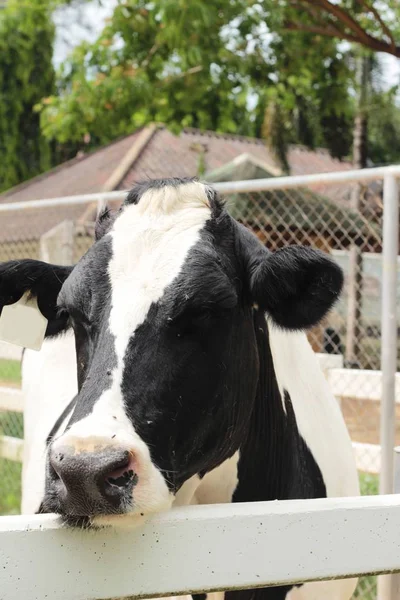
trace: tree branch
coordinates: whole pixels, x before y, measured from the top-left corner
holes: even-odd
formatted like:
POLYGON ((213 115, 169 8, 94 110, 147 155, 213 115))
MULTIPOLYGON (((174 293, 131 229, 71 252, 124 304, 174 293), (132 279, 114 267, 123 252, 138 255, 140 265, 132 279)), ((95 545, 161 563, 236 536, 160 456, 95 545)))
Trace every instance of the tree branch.
POLYGON ((365 0, 358 0, 359 3, 364 7, 366 11, 371 12, 377 21, 380 25, 383 32, 387 36, 391 43, 392 49, 396 50, 396 43, 392 33, 389 28, 386 24, 382 19, 377 10, 373 5, 369 5, 365 0))
POLYGON ((318 34, 319 35, 330 37, 337 37, 351 42, 360 43, 359 39, 355 36, 347 34, 332 26, 327 26, 311 25, 299 23, 295 23, 289 21, 284 24, 284 30, 292 32, 299 31, 318 34))
POLYGON ((382 52, 390 54, 400 59, 400 46, 393 47, 392 45, 368 35, 368 37, 365 41, 354 35, 346 33, 334 27, 330 26, 329 27, 308 25, 300 23, 294 23, 289 21, 284 24, 284 29, 288 31, 300 31, 318 34, 330 37, 334 37, 363 45, 366 47, 378 52, 382 52))
POLYGON ((340 22, 346 26, 356 34, 358 35, 358 37, 366 42, 369 36, 365 31, 345 10, 341 8, 337 5, 333 5, 329 0, 301 0, 305 3, 310 4, 315 7, 317 5, 324 10, 333 16, 337 18, 340 22))
POLYGON ((141 67, 146 68, 148 65, 152 56, 156 53, 160 46, 160 44, 156 42, 151 48, 148 53, 146 57, 143 61, 141 65, 141 67))
POLYGON ((200 72, 203 70, 203 66, 199 65, 197 66, 189 68, 187 71, 181 73, 175 74, 169 76, 164 79, 164 82, 168 82, 186 77, 186 76, 200 72))
POLYGON ((400 59, 400 45, 396 45, 395 41, 392 34, 375 9, 370 6, 365 0, 357 0, 363 5, 366 10, 370 10, 378 21, 385 35, 389 38, 390 42, 379 39, 371 35, 356 22, 354 18, 338 5, 331 4, 330 0, 289 0, 289 3, 300 9, 302 8, 310 14, 316 10, 326 13, 335 20, 330 23, 323 23, 319 21, 318 16, 314 16, 316 23, 312 24, 295 23, 292 21, 287 22, 285 26, 288 31, 303 31, 337 38, 360 44, 374 51, 388 53, 400 59))

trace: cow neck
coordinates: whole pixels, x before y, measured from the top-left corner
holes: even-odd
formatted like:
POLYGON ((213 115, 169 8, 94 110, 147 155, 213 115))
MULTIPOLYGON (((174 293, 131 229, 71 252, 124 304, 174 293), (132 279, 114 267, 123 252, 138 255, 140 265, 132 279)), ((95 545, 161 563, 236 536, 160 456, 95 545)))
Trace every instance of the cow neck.
POLYGON ((289 394, 285 391, 282 397, 275 374, 267 324, 264 314, 258 310, 254 310, 254 325, 259 358, 259 378, 256 396, 246 442, 241 446, 238 468, 238 486, 232 500, 236 502, 257 501, 296 498, 325 497, 326 491, 320 470, 298 430, 295 415, 289 394))

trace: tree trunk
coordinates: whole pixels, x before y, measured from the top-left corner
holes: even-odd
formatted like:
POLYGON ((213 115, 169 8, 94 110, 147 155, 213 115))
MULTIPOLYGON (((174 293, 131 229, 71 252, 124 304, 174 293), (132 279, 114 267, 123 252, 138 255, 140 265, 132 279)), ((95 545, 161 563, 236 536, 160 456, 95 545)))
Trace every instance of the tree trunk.
MULTIPOLYGON (((363 263, 361 247, 356 244, 352 244, 349 253, 348 296, 346 349, 346 358, 348 363, 354 366, 361 366, 362 314, 363 263)), ((353 163, 355 168, 361 169, 367 167, 367 128, 368 122, 366 110, 371 69, 370 56, 361 56, 358 60, 357 78, 359 88, 358 92, 357 113, 355 117, 353 135, 353 163)), ((351 198, 351 208, 356 212, 360 212, 362 196, 364 192, 364 184, 356 183, 353 188, 351 198)))

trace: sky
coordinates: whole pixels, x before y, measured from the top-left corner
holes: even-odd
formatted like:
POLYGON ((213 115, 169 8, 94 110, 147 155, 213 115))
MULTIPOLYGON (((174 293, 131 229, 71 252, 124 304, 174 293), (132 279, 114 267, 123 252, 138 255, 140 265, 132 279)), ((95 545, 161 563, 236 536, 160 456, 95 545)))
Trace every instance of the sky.
MULTIPOLYGON (((55 18, 57 30, 54 58, 55 65, 58 66, 63 62, 72 48, 80 42, 85 40, 89 41, 94 40, 101 30, 104 24, 104 20, 111 15, 113 8, 117 3, 117 0, 103 0, 100 7, 97 1, 90 2, 78 8, 74 7, 64 8, 62 12, 55 18), (73 22, 73 27, 67 24, 73 22)), ((384 68, 384 82, 386 89, 400 82, 400 60, 392 56, 385 54, 380 55, 384 68)))
POLYGON ((117 0, 103 0, 100 6, 97 1, 85 4, 79 7, 65 7, 55 15, 56 31, 56 36, 54 54, 54 63, 57 68, 63 62, 73 47, 83 41, 94 41, 104 25, 105 19, 112 14, 113 7, 117 4, 117 0))

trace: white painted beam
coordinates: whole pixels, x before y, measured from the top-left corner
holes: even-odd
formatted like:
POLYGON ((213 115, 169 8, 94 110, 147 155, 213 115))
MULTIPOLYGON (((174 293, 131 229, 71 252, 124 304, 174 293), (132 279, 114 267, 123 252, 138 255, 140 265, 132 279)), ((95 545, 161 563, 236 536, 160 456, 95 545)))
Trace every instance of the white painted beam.
MULTIPOLYGON (((349 369, 333 368, 326 371, 327 379, 332 391, 335 396, 377 401, 381 401, 382 395, 382 371, 354 369, 349 369)), ((395 380, 396 389, 395 393, 396 399, 396 403, 400 403, 400 373, 396 373, 395 380)))
POLYGON ((374 474, 376 475, 380 473, 381 467, 381 449, 380 445, 371 444, 355 442, 352 442, 353 450, 356 462, 357 470, 366 473, 374 474))
POLYGON ((195 592, 247 588, 382 572, 400 571, 400 494, 383 497, 370 497, 188 507, 145 518, 116 518, 117 527, 94 531, 71 530, 59 527, 57 519, 51 515, 0 518, 0 571, 2 600, 12 600, 16 598, 74 600, 100 599, 131 596, 146 598, 195 592))
POLYGON ((0 388, 0 411, 4 411, 23 412, 24 408, 22 391, 20 389, 2 386, 0 388))
POLYGON ((343 368, 344 362, 343 355, 339 354, 315 353, 317 358, 320 366, 326 377, 330 369, 339 369, 343 368))
POLYGON ((7 459, 16 462, 23 462, 23 451, 24 443, 22 439, 10 437, 11 436, 0 436, 0 458, 7 459))
MULTIPOLYGON (((352 170, 296 176, 275 177, 263 179, 212 183, 213 187, 222 194, 235 193, 248 193, 259 191, 294 188, 301 186, 313 186, 323 184, 331 184, 382 179, 387 175, 392 175, 400 178, 400 165, 389 166, 358 170, 352 170)), ((100 192, 92 194, 78 195, 46 199, 33 199, 28 201, 4 203, 0 205, 0 212, 42 208, 52 208, 66 205, 78 205, 96 202, 121 201, 125 199, 127 191, 115 191, 111 192, 100 192)))

